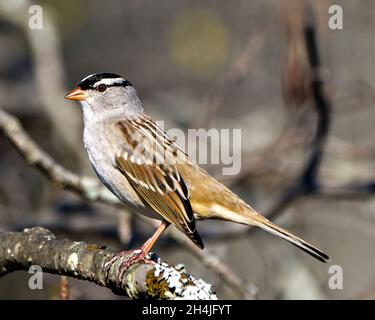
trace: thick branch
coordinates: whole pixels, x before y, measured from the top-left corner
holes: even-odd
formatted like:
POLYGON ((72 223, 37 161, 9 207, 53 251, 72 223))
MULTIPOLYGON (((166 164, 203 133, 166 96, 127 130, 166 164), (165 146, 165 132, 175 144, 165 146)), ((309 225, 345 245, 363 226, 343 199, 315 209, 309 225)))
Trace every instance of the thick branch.
POLYGON ((136 263, 126 270, 123 277, 119 280, 119 270, 123 262, 127 261, 131 256, 131 251, 112 263, 107 263, 116 253, 103 247, 83 242, 77 242, 69 240, 57 240, 49 230, 39 227, 26 229, 22 232, 0 232, 0 276, 18 270, 28 270, 31 265, 39 265, 45 272, 64 275, 92 282, 104 287, 108 287, 117 294, 126 295, 132 298, 175 299, 204 299, 208 300, 217 299, 210 285, 201 280, 194 279, 191 275, 187 274, 183 266, 170 267, 165 263, 161 263, 159 258, 154 254, 150 254, 147 259, 147 263, 136 263))

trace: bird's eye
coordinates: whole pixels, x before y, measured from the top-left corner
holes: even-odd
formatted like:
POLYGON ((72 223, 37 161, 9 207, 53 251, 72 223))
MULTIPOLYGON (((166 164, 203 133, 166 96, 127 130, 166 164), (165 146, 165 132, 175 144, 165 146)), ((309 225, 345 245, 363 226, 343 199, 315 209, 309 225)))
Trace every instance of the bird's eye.
POLYGON ((108 87, 104 84, 101 84, 97 86, 97 91, 100 92, 104 92, 107 88, 108 87))

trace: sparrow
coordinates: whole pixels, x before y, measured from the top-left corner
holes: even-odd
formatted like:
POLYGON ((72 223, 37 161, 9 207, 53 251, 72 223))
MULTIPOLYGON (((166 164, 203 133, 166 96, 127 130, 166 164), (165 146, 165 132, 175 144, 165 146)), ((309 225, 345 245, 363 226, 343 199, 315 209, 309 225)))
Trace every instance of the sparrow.
POLYGON ((86 77, 64 97, 70 100, 79 101, 83 110, 84 130, 83 139, 92 167, 104 185, 127 206, 142 214, 161 221, 160 225, 152 236, 136 252, 131 260, 127 262, 127 266, 144 259, 157 240, 169 225, 173 224, 200 248, 204 247, 202 240, 196 229, 196 220, 217 219, 260 228, 291 243, 322 262, 328 262, 330 258, 324 252, 267 219, 251 207, 226 187, 208 174, 189 158, 176 144, 151 118, 145 111, 133 85, 119 75, 111 73, 97 73, 86 77))

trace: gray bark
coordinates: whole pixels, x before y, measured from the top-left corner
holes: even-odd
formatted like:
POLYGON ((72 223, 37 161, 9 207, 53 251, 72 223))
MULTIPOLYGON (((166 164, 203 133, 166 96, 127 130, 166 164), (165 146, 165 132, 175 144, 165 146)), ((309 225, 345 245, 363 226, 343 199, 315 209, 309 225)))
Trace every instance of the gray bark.
POLYGON ((77 242, 65 239, 59 241, 49 230, 39 227, 35 227, 30 229, 26 229, 22 232, 0 232, 0 276, 19 270, 27 270, 33 265, 39 265, 44 272, 63 275, 93 282, 101 286, 110 288, 114 293, 127 296, 131 298, 176 299, 216 299, 211 286, 203 281, 194 279, 181 265, 173 267, 161 262, 159 257, 151 253, 144 262, 135 263, 125 270, 123 277, 119 280, 119 270, 122 264, 132 256, 132 252, 127 252, 113 263, 106 263, 117 253, 104 247, 83 242, 77 242))

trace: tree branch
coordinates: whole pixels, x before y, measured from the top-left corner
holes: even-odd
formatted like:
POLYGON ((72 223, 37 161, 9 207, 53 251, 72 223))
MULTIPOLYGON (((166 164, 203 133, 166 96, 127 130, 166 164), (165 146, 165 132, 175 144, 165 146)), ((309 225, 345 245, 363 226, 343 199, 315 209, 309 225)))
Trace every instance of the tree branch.
POLYGON ((14 146, 21 155, 29 164, 35 167, 43 173, 48 178, 59 187, 75 192, 85 199, 91 201, 98 201, 112 205, 116 204, 120 205, 121 203, 118 199, 97 180, 86 176, 80 176, 68 170, 59 164, 36 144, 33 140, 23 129, 20 123, 17 119, 6 112, 0 109, 0 127, 4 133, 9 139, 14 146))
POLYGON ((127 296, 131 298, 176 299, 213 300, 218 299, 212 290, 212 286, 206 283, 202 279, 197 280, 187 273, 182 265, 173 267, 161 262, 159 257, 154 254, 148 254, 147 263, 137 263, 129 267, 119 282, 119 270, 122 264, 131 257, 131 251, 112 263, 105 263, 117 253, 103 247, 83 242, 77 242, 69 240, 57 240, 49 230, 39 227, 30 229, 26 229, 22 232, 0 232, 0 276, 19 270, 28 270, 31 265, 39 265, 44 272, 69 276, 79 279, 86 280, 111 289, 114 293, 127 296))

